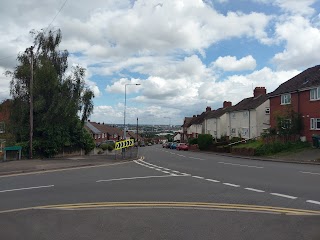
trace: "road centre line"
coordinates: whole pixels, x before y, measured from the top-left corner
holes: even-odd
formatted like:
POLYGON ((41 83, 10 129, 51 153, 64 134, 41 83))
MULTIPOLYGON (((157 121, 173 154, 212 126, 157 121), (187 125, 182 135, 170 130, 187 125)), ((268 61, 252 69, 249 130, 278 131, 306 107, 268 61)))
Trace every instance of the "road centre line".
POLYGON ((178 154, 175 155, 182 157, 186 157, 186 156, 178 154))
POLYGON ((228 165, 239 166, 243 167, 256 168, 265 168, 263 167, 249 165, 236 164, 232 163, 220 162, 217 163, 222 164, 228 165))
POLYGON ((307 172, 299 171, 301 173, 315 175, 320 175, 320 173, 307 172))
POLYGON ((41 188, 45 188, 54 187, 54 185, 47 185, 45 186, 28 187, 15 189, 1 190, 0 193, 9 192, 17 191, 26 190, 37 189, 41 188))
POLYGON ((320 202, 318 201, 311 200, 307 200, 306 202, 314 204, 320 205, 320 202))
POLYGON ((193 178, 204 179, 204 177, 196 176, 192 176, 193 178))
POLYGON ((212 179, 204 179, 211 182, 219 183, 220 181, 212 179))
POLYGON ((187 157, 189 158, 199 160, 205 160, 205 159, 194 157, 187 157))
POLYGON ((112 179, 102 180, 98 180, 96 181, 97 183, 102 182, 110 182, 115 181, 130 180, 143 179, 158 178, 175 177, 183 177, 183 175, 175 175, 171 174, 169 175, 153 176, 148 176, 138 177, 124 178, 112 179))
POLYGON ((293 196, 287 195, 276 193, 269 193, 272 195, 286 198, 292 199, 296 199, 298 198, 293 196))
POLYGON ((166 171, 161 171, 164 173, 170 174, 170 172, 166 171))
POLYGON ((225 185, 235 187, 240 187, 240 185, 233 184, 229 183, 222 183, 225 185))
POLYGON ((257 192, 261 192, 259 193, 265 192, 265 191, 257 189, 251 188, 244 188, 247 190, 257 192))

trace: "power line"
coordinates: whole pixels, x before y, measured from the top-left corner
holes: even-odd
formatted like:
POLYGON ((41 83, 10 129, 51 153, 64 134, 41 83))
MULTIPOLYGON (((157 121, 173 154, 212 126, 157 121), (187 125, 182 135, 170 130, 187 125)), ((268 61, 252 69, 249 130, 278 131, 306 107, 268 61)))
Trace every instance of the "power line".
MULTIPOLYGON (((56 18, 62 10, 66 4, 68 0, 65 0, 64 2, 54 17, 48 26, 45 30, 44 32, 46 32, 50 27, 56 18)), ((0 58, 0 61, 16 56, 16 54, 14 55, 12 55, 0 58)))

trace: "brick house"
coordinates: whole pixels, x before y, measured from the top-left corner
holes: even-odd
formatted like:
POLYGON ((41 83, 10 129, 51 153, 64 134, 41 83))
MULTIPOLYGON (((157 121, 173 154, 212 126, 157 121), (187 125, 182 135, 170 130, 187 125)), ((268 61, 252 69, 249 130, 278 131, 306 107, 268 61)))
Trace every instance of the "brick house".
MULTIPOLYGON (((270 99, 270 118, 271 128, 277 128, 277 116, 285 113, 291 111, 301 114, 303 126, 303 128, 300 133, 301 136, 306 138, 307 141, 312 141, 312 134, 320 134, 320 64, 304 71, 280 85, 278 88, 269 95, 270 99)), ((287 119, 286 123, 284 123, 284 126, 291 123, 291 119, 287 119)))
POLYGON ((181 140, 179 141, 186 143, 188 140, 188 128, 189 124, 193 118, 194 117, 185 117, 183 125, 181 127, 181 132, 182 130, 181 136, 181 140))
POLYGON ((85 123, 85 127, 89 132, 92 136, 96 144, 103 142, 106 140, 112 140, 117 141, 122 139, 123 137, 123 132, 121 129, 108 125, 104 123, 98 123, 90 121, 89 121, 85 123))

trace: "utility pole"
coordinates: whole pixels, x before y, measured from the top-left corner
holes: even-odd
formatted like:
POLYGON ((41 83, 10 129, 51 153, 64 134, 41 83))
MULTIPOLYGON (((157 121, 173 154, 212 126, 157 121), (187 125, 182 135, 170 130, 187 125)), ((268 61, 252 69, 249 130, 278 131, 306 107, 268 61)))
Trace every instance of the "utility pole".
POLYGON ((137 142, 137 148, 139 146, 139 142, 138 133, 138 116, 137 119, 137 124, 136 128, 137 142))
POLYGON ((31 60, 31 73, 29 90, 30 102, 29 101, 30 105, 29 119, 30 123, 30 129, 29 138, 30 136, 29 143, 29 158, 32 159, 33 157, 32 148, 33 150, 33 49, 34 47, 32 46, 29 48, 31 60))

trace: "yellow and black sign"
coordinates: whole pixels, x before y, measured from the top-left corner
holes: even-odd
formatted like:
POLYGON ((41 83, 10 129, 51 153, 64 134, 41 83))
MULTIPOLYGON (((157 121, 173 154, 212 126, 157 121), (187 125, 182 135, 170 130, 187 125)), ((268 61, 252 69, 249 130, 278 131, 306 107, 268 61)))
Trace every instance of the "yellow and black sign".
POLYGON ((118 150, 129 147, 134 146, 134 139, 129 139, 127 140, 119 141, 115 143, 115 150, 118 150))

